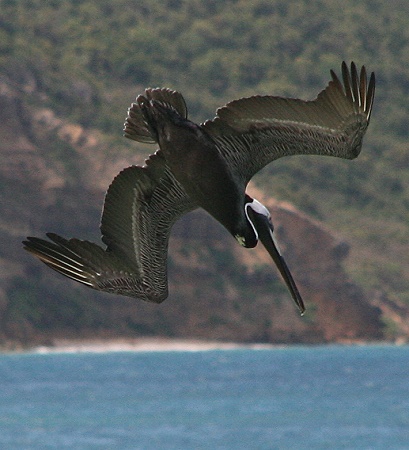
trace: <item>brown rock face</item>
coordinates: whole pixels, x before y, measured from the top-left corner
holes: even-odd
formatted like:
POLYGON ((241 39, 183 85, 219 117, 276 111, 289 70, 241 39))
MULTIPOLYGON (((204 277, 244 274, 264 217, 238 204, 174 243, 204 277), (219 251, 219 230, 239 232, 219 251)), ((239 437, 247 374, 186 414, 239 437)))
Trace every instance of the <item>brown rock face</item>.
POLYGON ((296 210, 290 205, 279 203, 274 205, 272 201, 271 206, 272 213, 279 225, 278 233, 282 235, 283 241, 288 243, 286 250, 290 264, 294 269, 294 275, 299 282, 301 291, 307 302, 311 301, 313 305, 315 322, 321 331, 323 337, 326 341, 363 339, 365 337, 380 338, 380 328, 380 311, 370 305, 369 299, 362 290, 348 279, 342 265, 344 260, 348 256, 349 247, 347 243, 338 239, 324 226, 296 210))
MULTIPOLYGON (((178 302, 183 301, 183 294, 176 293, 192 283, 190 299, 195 298, 190 307, 195 309, 202 308, 194 304, 203 302, 202 298, 211 295, 212 300, 205 299, 207 309, 210 301, 213 315, 223 316, 228 325, 213 327, 213 334, 217 329, 223 339, 232 339, 231 330, 240 335, 242 340, 264 340, 275 342, 301 341, 308 342, 371 339, 379 339, 382 335, 382 327, 379 310, 370 305, 364 292, 350 281, 343 270, 342 263, 348 252, 348 245, 337 239, 321 224, 301 213, 290 205, 262 199, 271 212, 281 248, 307 305, 307 312, 304 317, 300 317, 269 256, 260 244, 255 250, 239 248, 228 234, 203 212, 194 213, 176 225, 171 247, 173 265, 177 265, 180 272, 174 278, 183 278, 184 286, 178 285, 171 281, 171 298, 178 297, 178 302), (209 285, 204 292, 197 290, 200 281, 206 286, 206 277, 216 279, 221 270, 224 276, 223 292, 215 291, 209 285), (190 257, 180 258, 184 246, 190 257), (225 264, 216 260, 221 255, 225 256, 225 264)), ((201 322, 209 316, 199 315, 201 322)), ((180 327, 189 328, 188 321, 180 327)))

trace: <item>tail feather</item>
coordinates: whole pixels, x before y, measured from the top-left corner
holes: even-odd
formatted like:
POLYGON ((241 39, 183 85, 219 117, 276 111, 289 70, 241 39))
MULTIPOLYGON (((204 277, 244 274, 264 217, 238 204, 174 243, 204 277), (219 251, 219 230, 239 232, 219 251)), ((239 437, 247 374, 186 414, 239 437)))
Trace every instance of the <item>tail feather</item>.
POLYGON ((148 114, 149 114, 148 108, 144 106, 152 101, 160 103, 167 107, 175 110, 178 114, 184 118, 187 118, 187 108, 183 97, 179 92, 164 88, 160 88, 152 89, 150 88, 145 90, 145 95, 138 96, 136 103, 132 103, 128 110, 128 114, 124 126, 124 137, 144 143, 157 143, 158 141, 155 130, 150 126, 148 114))

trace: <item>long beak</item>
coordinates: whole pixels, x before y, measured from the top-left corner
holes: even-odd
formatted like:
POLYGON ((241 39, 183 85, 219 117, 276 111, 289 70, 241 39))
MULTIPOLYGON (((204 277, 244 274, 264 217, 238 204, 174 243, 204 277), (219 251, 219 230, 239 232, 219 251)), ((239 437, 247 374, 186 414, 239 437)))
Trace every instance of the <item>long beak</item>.
POLYGON ((262 243, 272 258, 283 278, 302 316, 305 311, 304 303, 286 263, 280 253, 273 234, 273 228, 268 218, 260 214, 254 214, 255 222, 254 224, 258 234, 259 239, 262 243))

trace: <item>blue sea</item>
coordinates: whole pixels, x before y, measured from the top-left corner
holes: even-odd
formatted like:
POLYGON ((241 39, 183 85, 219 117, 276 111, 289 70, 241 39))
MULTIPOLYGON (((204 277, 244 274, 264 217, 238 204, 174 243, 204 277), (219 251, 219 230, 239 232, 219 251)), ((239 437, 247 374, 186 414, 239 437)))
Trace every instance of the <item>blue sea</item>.
POLYGON ((0 355, 0 449, 241 449, 409 449, 409 347, 380 346, 346 346, 288 347, 257 350, 244 349, 203 351, 19 354, 0 355))

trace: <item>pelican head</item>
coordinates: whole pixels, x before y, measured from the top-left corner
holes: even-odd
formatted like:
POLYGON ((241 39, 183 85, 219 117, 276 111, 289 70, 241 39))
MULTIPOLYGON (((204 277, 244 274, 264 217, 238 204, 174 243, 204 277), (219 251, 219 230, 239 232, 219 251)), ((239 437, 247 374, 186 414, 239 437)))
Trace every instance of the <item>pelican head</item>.
POLYGON ((257 200, 252 198, 246 194, 244 210, 248 225, 248 230, 245 236, 236 235, 235 237, 242 246, 249 248, 255 247, 259 240, 269 253, 281 274, 290 292, 292 297, 300 311, 302 315, 305 311, 305 307, 303 301, 286 263, 280 251, 274 235, 274 228, 271 219, 270 213, 266 207, 257 200))

